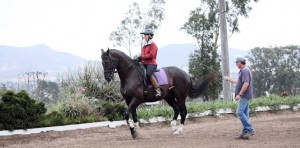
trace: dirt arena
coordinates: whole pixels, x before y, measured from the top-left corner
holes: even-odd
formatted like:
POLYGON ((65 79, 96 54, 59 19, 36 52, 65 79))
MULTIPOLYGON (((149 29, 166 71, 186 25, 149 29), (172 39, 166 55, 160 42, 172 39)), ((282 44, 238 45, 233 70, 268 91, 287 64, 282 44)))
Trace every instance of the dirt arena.
POLYGON ((28 148, 38 148, 45 147, 49 148, 58 147, 66 147, 70 148, 79 147, 110 147, 114 148, 121 147, 137 147, 146 148, 163 147, 182 148, 199 147, 203 148, 212 147, 263 147, 282 148, 286 147, 293 148, 300 147, 300 111, 295 112, 289 111, 281 111, 276 113, 260 113, 250 119, 256 131, 256 134, 248 140, 237 140, 233 138, 240 133, 241 125, 239 119, 232 115, 223 115, 217 118, 215 117, 204 117, 191 120, 188 119, 185 125, 183 133, 179 135, 173 135, 168 124, 163 123, 151 124, 152 125, 147 124, 139 128, 139 137, 134 140, 131 137, 128 127, 124 126, 111 129, 107 127, 93 128, 81 130, 58 132, 54 132, 54 131, 28 135, 0 136, 0 147, 28 148))

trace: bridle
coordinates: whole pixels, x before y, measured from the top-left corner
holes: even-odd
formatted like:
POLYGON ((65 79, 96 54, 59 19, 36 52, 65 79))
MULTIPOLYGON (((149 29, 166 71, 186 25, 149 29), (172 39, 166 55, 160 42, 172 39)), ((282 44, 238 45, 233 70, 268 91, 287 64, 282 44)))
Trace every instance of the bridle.
MULTIPOLYGON (((106 58, 109 62, 109 67, 108 65, 107 70, 104 70, 104 74, 110 76, 112 79, 115 72, 116 73, 117 73, 127 69, 135 64, 133 63, 132 63, 125 67, 120 69, 117 68, 117 61, 112 58, 110 54, 109 53, 106 57, 106 58)), ((103 60, 103 57, 102 58, 103 60)))

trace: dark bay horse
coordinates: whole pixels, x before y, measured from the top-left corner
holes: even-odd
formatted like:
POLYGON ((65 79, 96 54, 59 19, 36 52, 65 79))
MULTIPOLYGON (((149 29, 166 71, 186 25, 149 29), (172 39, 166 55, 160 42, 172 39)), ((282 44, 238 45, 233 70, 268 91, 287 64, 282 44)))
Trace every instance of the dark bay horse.
POLYGON ((172 130, 174 134, 178 134, 182 132, 185 120, 187 113, 186 105, 185 104, 187 96, 191 98, 195 98, 201 95, 201 94, 210 82, 216 78, 216 74, 212 74, 208 75, 202 80, 196 83, 192 83, 190 78, 187 73, 180 69, 176 67, 167 67, 161 68, 166 72, 168 84, 160 86, 162 92, 162 96, 156 99, 153 89, 145 87, 142 78, 141 80, 142 75, 138 72, 138 68, 140 68, 136 61, 132 60, 129 56, 118 50, 113 49, 109 49, 105 52, 102 48, 102 54, 101 56, 105 79, 109 82, 113 79, 115 71, 119 75, 121 86, 121 93, 126 102, 127 106, 126 111, 124 115, 127 123, 130 127, 131 134, 134 139, 137 135, 136 130, 138 123, 136 109, 139 105, 145 102, 153 102, 164 99, 174 110, 174 115, 171 124, 172 130), (181 117, 180 126, 176 130, 176 123, 179 113, 181 117), (130 114, 132 114, 133 122, 129 122, 130 114), (144 93, 146 88, 147 94, 144 93))

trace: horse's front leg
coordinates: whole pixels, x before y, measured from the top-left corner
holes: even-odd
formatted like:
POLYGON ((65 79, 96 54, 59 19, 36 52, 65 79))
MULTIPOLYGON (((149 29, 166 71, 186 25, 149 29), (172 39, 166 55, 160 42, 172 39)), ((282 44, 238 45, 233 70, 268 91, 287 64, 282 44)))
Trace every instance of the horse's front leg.
POLYGON ((140 103, 140 102, 137 101, 137 99, 132 99, 132 100, 129 104, 126 110, 125 115, 125 119, 130 128, 131 134, 133 139, 134 139, 138 136, 137 135, 136 129, 133 123, 129 121, 130 115, 131 112, 133 114, 133 118, 135 121, 136 123, 137 121, 136 108, 137 108, 140 103))
POLYGON ((134 126, 137 130, 139 127, 139 123, 137 117, 136 109, 135 108, 132 112, 132 116, 134 124, 134 126))

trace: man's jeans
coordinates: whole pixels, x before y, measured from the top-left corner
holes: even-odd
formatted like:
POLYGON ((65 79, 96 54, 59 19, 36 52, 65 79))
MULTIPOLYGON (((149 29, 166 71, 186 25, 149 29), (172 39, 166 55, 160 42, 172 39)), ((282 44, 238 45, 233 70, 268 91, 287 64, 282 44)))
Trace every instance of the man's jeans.
POLYGON ((249 105, 249 100, 244 98, 240 98, 236 113, 238 117, 239 117, 241 121, 243 126, 242 135, 246 134, 249 130, 249 132, 254 132, 254 130, 250 122, 249 114, 250 110, 249 105))

